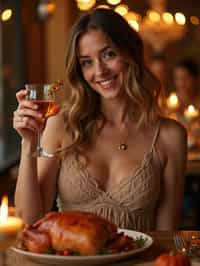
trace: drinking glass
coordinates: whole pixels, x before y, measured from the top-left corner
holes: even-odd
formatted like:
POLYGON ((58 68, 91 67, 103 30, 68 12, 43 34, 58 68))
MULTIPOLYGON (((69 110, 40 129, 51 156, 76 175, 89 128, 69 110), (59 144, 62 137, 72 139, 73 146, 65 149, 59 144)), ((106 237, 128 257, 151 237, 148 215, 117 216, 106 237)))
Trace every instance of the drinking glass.
MULTIPOLYGON (((25 87, 28 92, 26 99, 33 102, 37 104, 38 108, 38 109, 43 115, 46 120, 49 116, 51 116, 55 115, 58 111, 59 110, 59 106, 56 102, 55 97, 56 91, 59 87, 61 85, 57 84, 58 85, 52 84, 26 84, 25 87)), ((42 131, 40 128, 38 131, 37 149, 35 154, 39 157, 45 157, 52 158, 56 155, 55 154, 49 153, 42 148, 41 143, 41 139, 42 131)))

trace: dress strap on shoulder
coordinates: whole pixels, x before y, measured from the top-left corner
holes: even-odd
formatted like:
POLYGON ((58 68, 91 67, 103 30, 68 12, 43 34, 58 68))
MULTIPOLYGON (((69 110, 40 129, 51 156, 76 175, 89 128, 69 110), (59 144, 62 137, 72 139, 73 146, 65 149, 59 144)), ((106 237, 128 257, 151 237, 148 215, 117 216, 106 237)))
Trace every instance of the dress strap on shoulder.
POLYGON ((155 132, 152 143, 151 150, 152 151, 156 143, 157 139, 159 135, 160 129, 160 120, 158 120, 155 132))

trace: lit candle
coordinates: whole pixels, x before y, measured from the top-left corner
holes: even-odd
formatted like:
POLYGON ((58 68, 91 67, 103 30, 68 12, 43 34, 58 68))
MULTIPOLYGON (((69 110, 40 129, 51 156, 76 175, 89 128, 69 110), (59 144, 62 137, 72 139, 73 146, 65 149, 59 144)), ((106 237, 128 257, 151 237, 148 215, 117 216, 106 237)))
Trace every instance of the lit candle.
POLYGON ((177 108, 178 110, 179 104, 178 98, 175 92, 172 92, 167 99, 167 106, 171 111, 175 111, 177 108))
POLYGON ((14 244, 15 241, 17 237, 17 235, 21 228, 22 228, 23 222, 21 218, 13 216, 12 215, 8 216, 9 209, 8 206, 8 198, 5 196, 4 195, 0 208, 0 250, 3 250, 14 244))
POLYGON ((199 115, 199 110, 192 105, 189 105, 184 111, 184 116, 187 121, 190 122, 197 118, 199 115))

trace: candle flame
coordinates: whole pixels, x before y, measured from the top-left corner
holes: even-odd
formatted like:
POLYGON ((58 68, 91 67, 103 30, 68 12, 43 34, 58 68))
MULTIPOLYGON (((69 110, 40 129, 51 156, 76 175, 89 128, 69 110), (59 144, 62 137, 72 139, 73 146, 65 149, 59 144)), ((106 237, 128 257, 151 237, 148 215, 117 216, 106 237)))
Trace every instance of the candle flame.
POLYGON ((193 105, 189 105, 188 108, 188 112, 192 113, 195 112, 195 107, 193 105))
POLYGON ((167 106, 169 109, 173 109, 174 110, 178 108, 179 106, 179 101, 177 96, 175 92, 172 92, 167 99, 167 106))
POLYGON ((0 222, 5 222, 7 220, 8 214, 8 197, 6 196, 5 195, 2 199, 1 205, 0 208, 0 222))
POLYGON ((174 105, 178 103, 178 98, 175 93, 172 93, 169 98, 169 100, 173 105, 174 103, 174 105))

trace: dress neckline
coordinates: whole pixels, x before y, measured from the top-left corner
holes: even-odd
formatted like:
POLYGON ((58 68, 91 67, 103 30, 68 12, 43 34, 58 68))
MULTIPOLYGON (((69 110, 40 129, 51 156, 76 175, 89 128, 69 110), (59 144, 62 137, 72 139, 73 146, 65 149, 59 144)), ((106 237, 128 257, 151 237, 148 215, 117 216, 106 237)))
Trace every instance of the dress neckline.
POLYGON ((84 174, 83 175, 94 189, 95 188, 100 193, 102 193, 112 195, 116 193, 132 179, 135 179, 141 171, 141 170, 145 168, 146 169, 150 164, 152 160, 153 153, 155 149, 155 145, 159 134, 160 128, 160 122, 159 120, 154 134, 152 144, 151 142, 150 150, 146 151, 143 156, 142 160, 139 162, 131 169, 130 174, 122 178, 121 181, 110 190, 104 190, 100 185, 97 180, 97 178, 93 175, 91 175, 89 170, 87 166, 80 161, 76 155, 72 157, 78 167, 82 170, 84 174))

